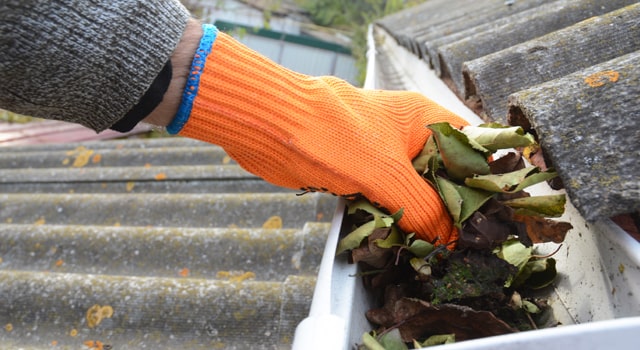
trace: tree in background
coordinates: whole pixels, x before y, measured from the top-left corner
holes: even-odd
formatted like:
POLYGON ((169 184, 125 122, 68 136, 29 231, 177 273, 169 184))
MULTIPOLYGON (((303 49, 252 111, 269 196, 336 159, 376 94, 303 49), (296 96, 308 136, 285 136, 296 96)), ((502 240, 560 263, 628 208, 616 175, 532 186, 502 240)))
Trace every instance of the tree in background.
POLYGON ((352 52, 357 61, 358 75, 358 80, 361 84, 364 80, 366 72, 366 51, 367 47, 366 40, 367 28, 369 24, 376 20, 385 16, 406 8, 427 1, 425 0, 351 0, 347 1, 341 0, 295 0, 296 3, 308 11, 313 22, 318 25, 340 29, 349 33, 352 39, 352 52))

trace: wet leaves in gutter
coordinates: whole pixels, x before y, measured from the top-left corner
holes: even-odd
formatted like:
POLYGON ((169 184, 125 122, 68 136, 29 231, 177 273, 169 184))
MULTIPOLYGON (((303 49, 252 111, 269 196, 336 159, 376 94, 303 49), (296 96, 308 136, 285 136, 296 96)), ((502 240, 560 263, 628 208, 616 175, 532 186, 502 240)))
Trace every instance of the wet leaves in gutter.
POLYGON ((351 228, 339 243, 337 254, 348 254, 351 262, 360 264, 365 288, 380 302, 379 306, 368 311, 365 316, 376 328, 363 335, 359 349, 410 349, 535 329, 555 325, 545 300, 537 297, 536 291, 548 287, 558 275, 553 257, 535 255, 536 244, 550 242, 561 244, 572 225, 552 219, 563 215, 566 195, 532 196, 524 189, 539 183, 553 181, 557 175, 553 170, 526 165, 521 153, 513 150, 537 147, 533 136, 519 128, 492 124, 456 129, 446 122, 428 126, 433 132, 422 152, 414 161, 414 167, 439 194, 459 232, 459 239, 450 246, 436 246, 415 237, 415 233, 402 232, 396 225, 403 211, 390 215, 382 212, 363 200, 350 203, 343 227, 351 228))

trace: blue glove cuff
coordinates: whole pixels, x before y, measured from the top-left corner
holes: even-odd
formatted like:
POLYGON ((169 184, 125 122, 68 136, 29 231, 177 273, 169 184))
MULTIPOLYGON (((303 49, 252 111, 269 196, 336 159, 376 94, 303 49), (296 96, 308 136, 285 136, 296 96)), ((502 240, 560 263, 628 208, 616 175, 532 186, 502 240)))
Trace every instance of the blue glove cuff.
POLYGON ((201 75, 207 58, 217 37, 218 30, 213 24, 202 24, 203 34, 198 48, 195 54, 192 62, 191 69, 185 88, 177 114, 172 121, 166 128, 169 134, 178 134, 187 122, 191 113, 193 103, 197 94, 201 75))

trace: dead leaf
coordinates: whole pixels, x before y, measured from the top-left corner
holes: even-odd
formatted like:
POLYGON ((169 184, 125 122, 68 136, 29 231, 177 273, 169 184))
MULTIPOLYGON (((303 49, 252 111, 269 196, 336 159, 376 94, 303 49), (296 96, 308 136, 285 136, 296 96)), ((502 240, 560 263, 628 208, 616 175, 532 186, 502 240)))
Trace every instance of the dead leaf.
POLYGON ((503 174, 519 170, 524 168, 525 164, 522 156, 514 152, 509 152, 509 153, 489 163, 489 165, 492 174, 503 174))
POLYGON ((520 127, 514 126, 510 127, 495 123, 476 126, 466 126, 460 131, 463 133, 471 140, 475 141, 483 147, 493 152, 502 149, 520 147, 524 147, 535 143, 533 135, 524 132, 524 130, 520 127))
POLYGON ((568 231, 573 228, 570 223, 552 220, 541 217, 524 215, 514 215, 513 219, 526 225, 526 232, 533 243, 543 243, 550 242, 561 243, 563 242, 568 231))
POLYGON ((512 221, 513 211, 514 210, 491 198, 481 209, 475 212, 464 224, 459 233, 458 245, 462 248, 485 249, 491 249, 506 241, 510 235, 521 235, 525 234, 524 228, 512 221))
POLYGON ((351 256, 354 263, 360 262, 364 262, 375 268, 381 268, 387 265, 388 260, 392 254, 392 250, 379 247, 376 241, 379 240, 385 240, 391 233, 391 228, 376 228, 359 247, 352 250, 351 256))
POLYGON ((512 199, 502 202, 504 204, 516 210, 515 213, 519 215, 541 216, 546 217, 559 217, 564 213, 566 201, 566 195, 561 194, 559 195, 552 195, 527 197, 512 199))
POLYGON ((416 299, 403 298, 392 302, 386 308, 372 310, 366 314, 369 321, 387 328, 397 326, 404 342, 410 342, 414 339, 422 339, 433 335, 448 334, 455 334, 456 340, 466 340, 518 332, 513 328, 488 311, 476 311, 469 307, 450 304, 443 304, 436 306, 424 301, 416 299))

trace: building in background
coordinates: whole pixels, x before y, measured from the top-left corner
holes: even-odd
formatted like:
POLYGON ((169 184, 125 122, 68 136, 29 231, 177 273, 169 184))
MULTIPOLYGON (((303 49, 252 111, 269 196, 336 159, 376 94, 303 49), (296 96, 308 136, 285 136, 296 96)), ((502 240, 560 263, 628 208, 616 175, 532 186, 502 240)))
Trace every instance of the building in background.
POLYGON ((241 1, 231 0, 183 0, 184 4, 199 18, 208 23, 214 23, 219 29, 229 33, 244 44, 284 66, 297 72, 316 76, 331 75, 339 77, 353 84, 357 84, 357 75, 356 60, 351 54, 349 39, 343 35, 322 30, 313 25, 304 10, 299 7, 291 0, 283 0, 278 2, 254 0, 241 1), (270 4, 276 3, 277 7, 270 4))

